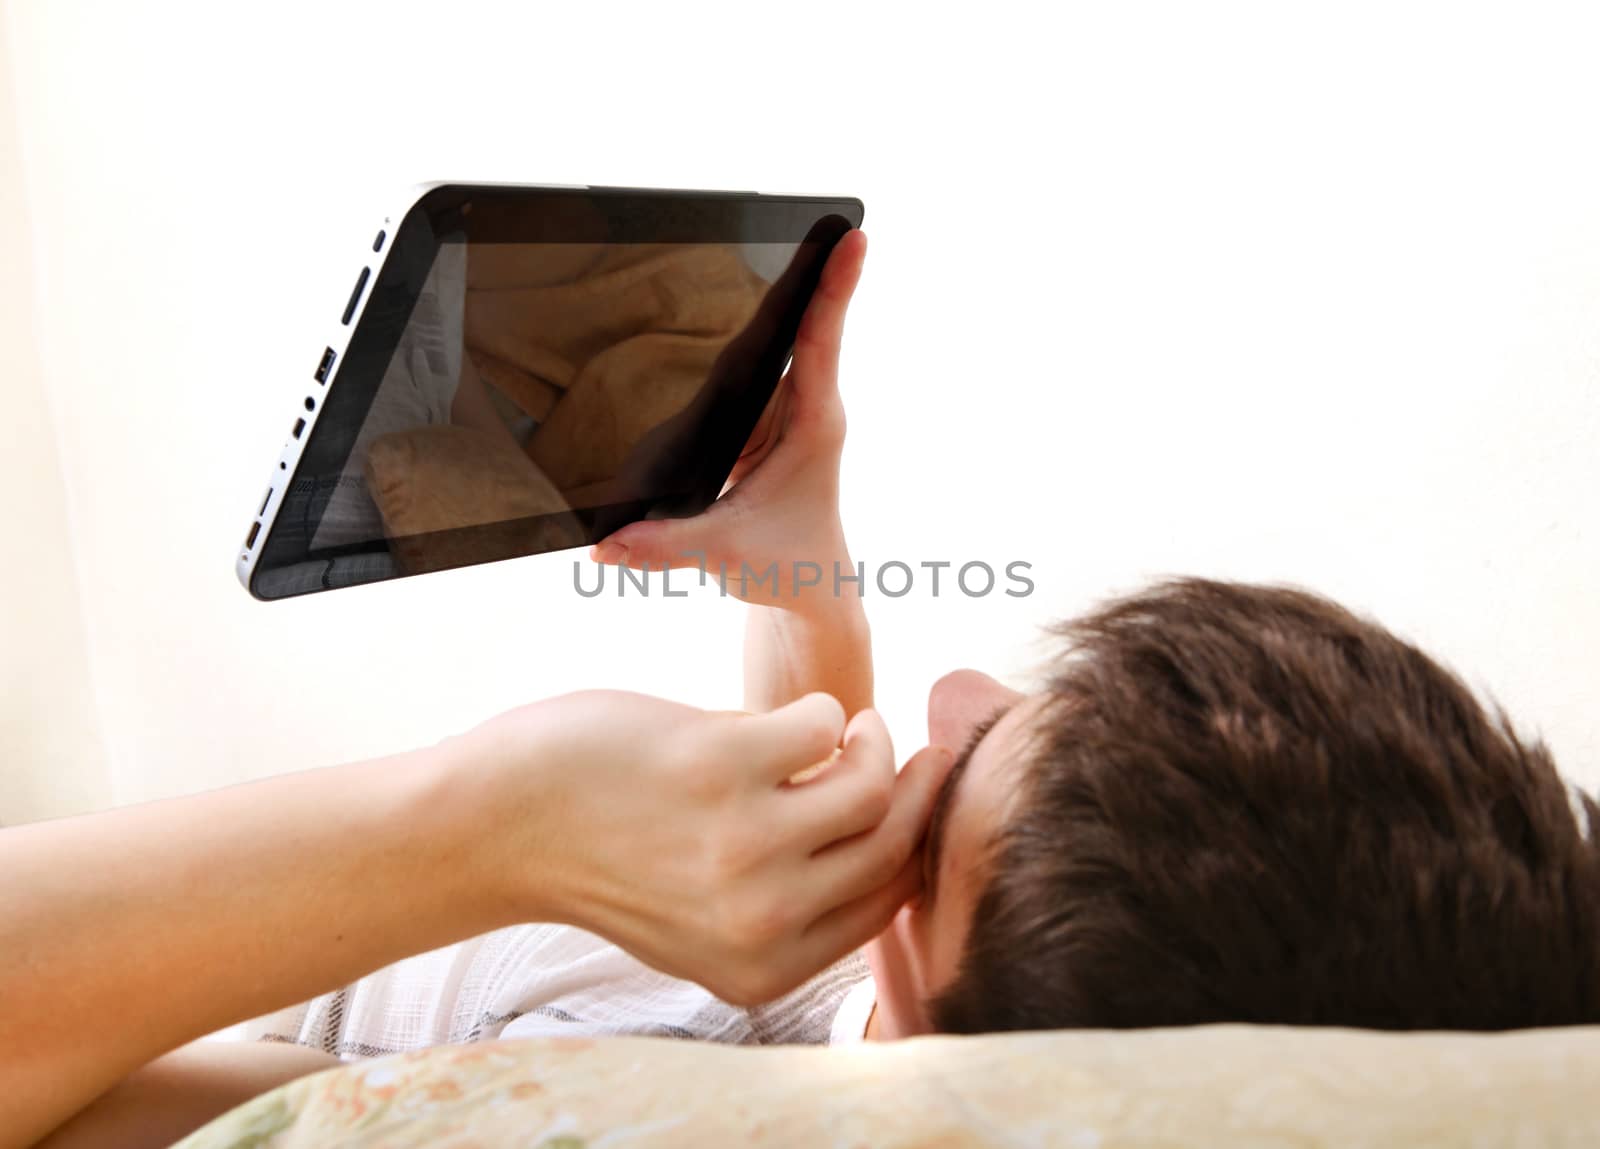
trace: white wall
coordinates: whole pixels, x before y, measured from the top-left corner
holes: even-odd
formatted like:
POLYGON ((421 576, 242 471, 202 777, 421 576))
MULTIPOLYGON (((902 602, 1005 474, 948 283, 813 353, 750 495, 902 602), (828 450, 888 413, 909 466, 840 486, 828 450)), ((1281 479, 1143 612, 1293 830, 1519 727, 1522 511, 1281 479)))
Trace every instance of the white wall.
MULTIPOLYGON (((1600 426, 1600 84, 1593 21, 1478 6, 1081 5, 1048 27, 1024 17, 1046 6, 990 4, 947 20, 920 6, 595 5, 329 3, 240 6, 12 1, 9 12, 44 361, 111 769, 110 798, 122 802, 431 740, 516 702, 583 685, 623 685, 717 706, 737 703, 739 609, 714 599, 586 602, 571 592, 569 558, 544 558, 271 604, 254 603, 233 580, 234 551, 367 239, 395 189, 420 179, 453 178, 846 192, 865 199, 872 251, 847 342, 847 527, 861 559, 1033 561, 1032 598, 873 600, 883 704, 904 753, 920 744, 924 691, 942 669, 969 663, 1020 676, 1036 656, 1034 624, 1165 571, 1298 581, 1334 594, 1431 646, 1549 738, 1571 774, 1599 782, 1595 494, 1600 426)), ((8 483, 5 512, 32 497, 8 483)))
MULTIPOLYGON (((31 270, 31 243, 24 210, 18 121, 10 72, 0 72, 0 254, 0 390, 6 418, 0 422, 0 826, 106 805, 109 794, 69 534, 60 455, 46 390, 42 387, 31 270)), ((7 59, 6 26, 0 19, 0 61, 7 59)))

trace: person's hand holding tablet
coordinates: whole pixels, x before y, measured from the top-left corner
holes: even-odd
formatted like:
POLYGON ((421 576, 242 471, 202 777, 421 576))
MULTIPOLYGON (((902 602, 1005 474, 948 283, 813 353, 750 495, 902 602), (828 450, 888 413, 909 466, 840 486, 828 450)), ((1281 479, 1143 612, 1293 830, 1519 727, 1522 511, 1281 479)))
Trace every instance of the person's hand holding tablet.
POLYGON ((869 628, 839 514, 840 466, 847 422, 839 385, 839 365, 846 311, 861 274, 867 245, 865 234, 855 228, 841 237, 826 263, 797 330, 792 361, 731 473, 727 490, 705 511, 690 518, 644 520, 621 527, 590 552, 598 561, 654 570, 698 567, 723 580, 727 592, 751 603, 745 650, 745 707, 753 711, 771 710, 815 690, 834 695, 852 715, 873 705, 873 674, 869 628))
POLYGON ((712 576, 724 571, 728 593, 760 605, 802 610, 833 594, 833 562, 850 565, 839 514, 839 471, 847 424, 837 376, 846 311, 860 277, 867 245, 865 234, 856 228, 841 238, 831 254, 798 329, 791 363, 731 473, 725 493, 703 513, 687 518, 642 520, 621 528, 593 547, 590 555, 600 562, 654 570, 704 567, 712 576), (809 566, 795 580, 795 563, 815 563, 822 573, 815 582, 809 566), (776 567, 776 581, 756 579, 776 567))

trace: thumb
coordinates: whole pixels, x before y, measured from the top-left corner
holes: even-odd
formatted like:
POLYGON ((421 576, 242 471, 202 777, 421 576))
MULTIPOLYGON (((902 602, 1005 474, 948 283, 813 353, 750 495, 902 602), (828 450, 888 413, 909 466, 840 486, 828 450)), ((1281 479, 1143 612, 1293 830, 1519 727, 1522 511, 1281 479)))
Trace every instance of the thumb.
POLYGON ((652 570, 698 568, 707 573, 715 574, 719 560, 716 544, 720 508, 715 504, 704 512, 689 518, 642 520, 623 527, 591 547, 590 557, 597 562, 641 569, 647 565, 652 570))

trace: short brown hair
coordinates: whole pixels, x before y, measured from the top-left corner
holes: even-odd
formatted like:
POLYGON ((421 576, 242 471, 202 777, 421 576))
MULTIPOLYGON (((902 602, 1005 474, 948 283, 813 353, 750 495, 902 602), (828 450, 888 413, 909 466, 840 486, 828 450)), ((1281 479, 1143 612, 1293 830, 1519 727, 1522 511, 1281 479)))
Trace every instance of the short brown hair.
POLYGON ((958 976, 929 1006, 935 1027, 946 1032, 1082 1027, 1143 1027, 1225 1022, 1487 1030, 1600 1021, 1600 857, 1587 829, 1600 823, 1595 803, 1568 790, 1543 743, 1520 740, 1501 711, 1488 712, 1460 680, 1413 646, 1321 597, 1290 589, 1180 579, 1056 628, 1068 644, 1035 724, 1015 812, 995 838, 958 976))

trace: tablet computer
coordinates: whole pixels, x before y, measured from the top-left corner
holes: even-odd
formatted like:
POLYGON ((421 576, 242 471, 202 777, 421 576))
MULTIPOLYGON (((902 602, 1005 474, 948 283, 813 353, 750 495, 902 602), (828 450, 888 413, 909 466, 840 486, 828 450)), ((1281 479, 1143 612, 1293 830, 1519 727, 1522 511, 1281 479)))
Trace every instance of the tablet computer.
POLYGON ((786 367, 800 320, 834 244, 863 218, 859 199, 752 193, 596 187, 434 184, 417 189, 368 241, 352 288, 309 375, 236 563, 241 582, 259 599, 274 599, 586 545, 639 518, 698 513, 715 500, 786 367))

